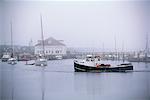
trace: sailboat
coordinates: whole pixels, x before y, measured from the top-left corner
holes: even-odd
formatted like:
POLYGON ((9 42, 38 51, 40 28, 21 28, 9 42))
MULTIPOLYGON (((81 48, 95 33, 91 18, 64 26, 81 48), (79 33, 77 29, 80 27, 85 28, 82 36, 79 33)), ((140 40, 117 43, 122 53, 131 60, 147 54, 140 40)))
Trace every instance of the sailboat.
POLYGON ((149 46, 148 48, 149 44, 149 40, 148 37, 149 37, 147 32, 146 37, 146 47, 143 53, 145 54, 141 55, 140 53, 137 53, 137 55, 133 57, 131 57, 127 60, 130 62, 141 62, 150 63, 150 59, 149 50, 149 46))
POLYGON ((14 52, 13 43, 13 35, 12 26, 12 22, 10 23, 11 29, 11 56, 8 60, 8 64, 14 65, 17 64, 17 60, 14 56, 14 52))
POLYGON ((42 46, 42 51, 43 51, 41 55, 39 55, 39 56, 35 62, 35 66, 47 66, 47 60, 45 56, 45 52, 44 41, 43 29, 42 16, 40 16, 41 24, 41 34, 42 42, 41 40, 42 46))

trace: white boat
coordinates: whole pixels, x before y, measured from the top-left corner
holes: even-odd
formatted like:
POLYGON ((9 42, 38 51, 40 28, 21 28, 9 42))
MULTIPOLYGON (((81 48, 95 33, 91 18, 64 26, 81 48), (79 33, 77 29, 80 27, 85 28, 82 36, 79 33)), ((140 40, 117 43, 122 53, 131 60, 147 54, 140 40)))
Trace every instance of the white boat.
POLYGON ((35 63, 36 66, 47 66, 47 59, 43 58, 38 58, 35 63))
POLYGON ((7 63, 13 65, 17 64, 17 59, 15 58, 9 58, 7 62, 9 62, 7 63))
POLYGON ((55 56, 57 60, 60 60, 64 58, 60 55, 56 55, 58 56, 55 56))
POLYGON ((10 57, 10 55, 8 54, 4 54, 2 57, 1 61, 3 62, 7 62, 10 57))

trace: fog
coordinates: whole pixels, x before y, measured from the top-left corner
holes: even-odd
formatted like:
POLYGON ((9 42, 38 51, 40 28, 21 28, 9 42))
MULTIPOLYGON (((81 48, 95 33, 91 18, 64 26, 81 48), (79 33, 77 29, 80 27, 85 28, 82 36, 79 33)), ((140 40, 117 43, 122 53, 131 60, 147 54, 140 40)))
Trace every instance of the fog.
POLYGON ((4 2, 1 2, 0 7, 0 24, 1 44, 10 44, 10 20, 13 24, 13 39, 15 45, 27 45, 32 38, 33 44, 37 44, 37 40, 41 39, 40 18, 40 14, 42 15, 43 21, 44 34, 44 38, 53 37, 59 40, 63 40, 67 47, 80 47, 101 48, 110 49, 114 50, 115 46, 115 39, 116 41, 116 48, 121 50, 124 43, 124 50, 141 50, 145 48, 146 38, 146 34, 150 34, 150 2, 148 1, 107 1, 93 1, 95 2, 81 1, 76 2, 74 1, 71 2, 67 1, 47 1, 43 2, 41 1, 35 2, 28 0, 28 2, 23 1, 19 0, 18 1, 12 0, 8 0, 4 2))

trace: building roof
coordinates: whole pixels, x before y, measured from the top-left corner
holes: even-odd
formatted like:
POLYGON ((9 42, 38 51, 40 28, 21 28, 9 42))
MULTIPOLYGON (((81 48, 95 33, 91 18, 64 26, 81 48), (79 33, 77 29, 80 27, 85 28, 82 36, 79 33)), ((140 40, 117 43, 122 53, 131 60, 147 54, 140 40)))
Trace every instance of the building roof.
MULTIPOLYGON (((66 45, 62 43, 58 40, 54 39, 53 37, 49 37, 49 38, 44 40, 44 46, 66 46, 66 45)), ((37 44, 34 46, 42 46, 42 41, 40 39, 37 44)))

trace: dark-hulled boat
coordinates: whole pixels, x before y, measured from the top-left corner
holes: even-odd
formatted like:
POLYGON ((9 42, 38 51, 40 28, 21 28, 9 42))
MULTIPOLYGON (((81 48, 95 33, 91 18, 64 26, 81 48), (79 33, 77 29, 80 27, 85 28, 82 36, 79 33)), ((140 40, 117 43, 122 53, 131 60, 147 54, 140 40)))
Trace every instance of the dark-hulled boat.
POLYGON ((101 64, 100 62, 100 58, 98 57, 94 57, 90 55, 91 56, 87 56, 85 60, 74 60, 74 68, 75 72, 126 72, 128 70, 133 70, 133 65, 130 63, 124 63, 119 65, 113 66, 112 66, 109 64, 101 64))

